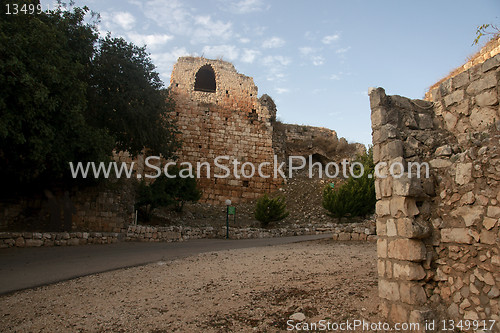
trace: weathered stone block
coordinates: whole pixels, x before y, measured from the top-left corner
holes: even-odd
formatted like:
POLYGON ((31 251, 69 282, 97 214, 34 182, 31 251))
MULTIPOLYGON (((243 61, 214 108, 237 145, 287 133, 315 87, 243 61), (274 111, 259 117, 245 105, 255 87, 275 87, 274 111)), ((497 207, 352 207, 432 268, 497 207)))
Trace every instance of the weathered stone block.
POLYGON ((379 144, 375 144, 373 147, 373 159, 374 163, 377 163, 381 161, 381 145, 379 144))
POLYGON ((387 239, 383 239, 379 238, 377 241, 377 253, 379 258, 387 258, 387 239))
POLYGON ((452 149, 450 145, 443 145, 445 146, 441 146, 436 149, 435 154, 437 156, 451 156, 452 154, 452 149))
POLYGON ((472 177, 472 163, 462 163, 457 165, 456 170, 455 178, 455 182, 460 185, 463 185, 471 181, 472 177))
POLYGON ((457 90, 444 97, 445 106, 447 107, 451 105, 459 102, 463 100, 464 98, 464 90, 457 90))
POLYGON ((24 247, 25 245, 25 239, 22 237, 18 237, 15 241, 15 246, 18 247, 24 247))
POLYGON ((400 196, 409 196, 418 197, 422 195, 423 191, 421 185, 420 179, 416 177, 408 177, 408 174, 404 174, 402 177, 393 179, 393 189, 392 194, 400 196))
POLYGON ((483 230, 480 235, 480 241, 481 243, 493 245, 498 242, 496 233, 495 232, 483 230))
POLYGON ((426 250, 424 245, 421 241, 417 240, 409 239, 397 239, 389 242, 387 252, 388 257, 401 260, 405 260, 418 262, 422 261, 426 259, 426 250))
POLYGON ((470 115, 471 110, 469 104, 469 99, 465 99, 465 100, 450 107, 450 112, 458 116, 463 115, 467 116, 470 115))
POLYGON ((411 218, 400 218, 395 222, 397 223, 398 235, 406 238, 415 239, 419 239, 424 238, 428 236, 430 232, 430 226, 422 224, 425 222, 418 223, 415 219, 411 218))
POLYGON ((483 220, 483 226, 484 226, 486 230, 491 230, 496 224, 498 220, 494 218, 486 217, 483 220))
POLYGON ((68 240, 67 243, 68 245, 72 246, 76 246, 80 244, 79 239, 75 238, 72 238, 68 240))
POLYGON ((373 143, 376 144, 385 142, 387 139, 396 138, 398 133, 396 128, 394 125, 390 124, 386 124, 377 129, 376 128, 373 132, 373 143))
POLYGON ((384 161, 388 161, 393 159, 399 157, 403 156, 403 144, 401 140, 395 140, 391 141, 381 145, 381 153, 380 160, 384 161))
POLYGON ((439 91, 441 96, 445 96, 451 93, 452 91, 452 80, 451 78, 442 82, 439 86, 439 91))
POLYGON ((430 167, 435 168, 448 168, 452 165, 451 161, 450 161, 446 159, 442 159, 438 158, 439 159, 434 159, 430 161, 429 162, 430 167))
POLYGON ((474 203, 475 201, 475 196, 473 192, 471 191, 470 191, 466 193, 461 197, 460 202, 461 205, 470 205, 474 203))
POLYGON ((380 258, 377 262, 377 267, 378 275, 382 277, 385 275, 385 260, 380 260, 380 258))
POLYGON ((418 215, 419 211, 416 205, 414 198, 402 197, 398 196, 396 197, 392 197, 390 201, 390 212, 393 217, 410 217, 418 215))
POLYGON ((347 241, 351 240, 351 233, 343 232, 339 233, 339 235, 338 240, 341 241, 347 241))
POLYGON ((498 206, 490 206, 492 205, 488 206, 486 215, 491 218, 500 218, 500 207, 498 206))
POLYGON ((39 247, 43 245, 43 240, 41 239, 26 239, 25 244, 26 247, 39 247))
POLYGON ((475 205, 473 206, 463 206, 456 209, 451 212, 451 216, 462 219, 467 227, 471 226, 479 222, 481 219, 484 213, 484 208, 481 206, 475 205))
POLYGON ((398 301, 400 298, 398 282, 389 281, 385 279, 379 279, 379 296, 384 299, 386 299, 392 301, 398 301))
POLYGON ((465 228, 449 228, 445 229, 441 229, 441 240, 446 243, 448 242, 459 243, 468 244, 472 244, 472 239, 473 239, 469 231, 469 229, 465 228))
POLYGON ((402 263, 397 263, 397 262, 393 264, 393 274, 394 278, 406 280, 420 280, 424 278, 426 274, 423 268, 420 264, 410 262, 402 263))
POLYGON ((390 203, 392 201, 388 200, 378 200, 376 203, 376 214, 380 217, 384 216, 389 215, 391 214, 390 203))
POLYGON ((457 115, 454 114, 450 112, 444 112, 443 115, 444 120, 445 124, 447 130, 452 131, 455 127, 457 123, 458 118, 457 115))
POLYGON ((427 114, 420 113, 417 118, 418 120, 418 124, 420 129, 432 129, 434 126, 433 121, 431 115, 427 114))
POLYGON ((483 106, 490 106, 496 104, 498 101, 497 94, 496 90, 492 89, 491 90, 485 91, 476 96, 475 100, 477 105, 482 107, 483 106))
POLYGON ((375 179, 375 187, 376 195, 377 199, 381 199, 385 197, 390 197, 392 194, 392 185, 393 181, 392 177, 389 177, 385 178, 375 179))
POLYGON ((468 71, 465 71, 457 75, 452 78, 452 88, 455 89, 459 88, 468 84, 470 80, 469 73, 468 71))
POLYGON ((377 128, 381 127, 386 124, 388 120, 387 113, 386 109, 382 107, 378 107, 374 109, 372 109, 371 117, 372 127, 377 128))
POLYGON ((481 70, 485 73, 491 70, 498 68, 500 65, 500 61, 498 56, 487 59, 481 66, 481 70))
POLYGON ((386 224, 383 220, 379 219, 376 219, 376 229, 377 235, 382 236, 386 236, 387 234, 386 224))
POLYGON ((418 305, 422 304, 426 302, 427 298, 425 291, 421 284, 409 282, 400 282, 400 291, 401 301, 413 305, 418 305))
POLYGON ((409 317, 409 313, 408 308, 402 305, 398 304, 392 304, 388 318, 390 322, 396 323, 400 323, 407 322, 409 317))
POLYGON ((394 219, 388 219, 386 224, 387 232, 387 236, 392 237, 397 236, 397 231, 396 224, 394 219))
POLYGON ((370 107, 373 109, 379 106, 381 106, 385 103, 386 97, 385 90, 382 88, 371 88, 369 89, 370 107))
POLYGON ((498 287, 494 286, 493 286, 490 290, 487 295, 488 295, 489 298, 496 298, 500 296, 500 291, 498 287))
POLYGON ((470 119, 470 123, 474 130, 479 131, 483 131, 487 129, 491 124, 493 124, 498 117, 496 108, 492 107, 483 107, 479 108, 475 107, 471 112, 470 119))
POLYGON ((491 263, 494 265, 500 266, 500 256, 498 255, 494 256, 491 256, 491 263))
POLYGON ((466 92, 470 95, 475 95, 480 92, 489 88, 495 87, 497 83, 496 73, 492 72, 485 75, 481 78, 473 82, 467 87, 466 92))

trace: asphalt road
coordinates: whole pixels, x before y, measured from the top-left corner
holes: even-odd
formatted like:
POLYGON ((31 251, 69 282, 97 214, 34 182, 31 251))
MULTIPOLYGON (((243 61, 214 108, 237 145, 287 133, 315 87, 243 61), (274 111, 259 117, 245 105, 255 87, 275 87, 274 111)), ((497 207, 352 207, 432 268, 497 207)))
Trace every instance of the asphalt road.
POLYGON ((201 239, 182 242, 160 243, 124 242, 106 245, 95 245, 31 248, 12 248, 0 250, 0 295, 24 289, 33 288, 87 275, 160 261, 172 260, 206 252, 255 247, 270 246, 332 237, 328 234, 322 235, 314 235, 259 239, 230 240, 220 239, 201 239))

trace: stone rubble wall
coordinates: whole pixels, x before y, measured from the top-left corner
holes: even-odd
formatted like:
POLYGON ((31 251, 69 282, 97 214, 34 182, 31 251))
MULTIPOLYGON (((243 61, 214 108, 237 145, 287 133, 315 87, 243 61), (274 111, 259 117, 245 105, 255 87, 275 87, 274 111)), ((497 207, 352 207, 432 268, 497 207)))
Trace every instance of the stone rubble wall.
MULTIPOLYGON (((370 91, 374 163, 384 162, 388 165, 398 162, 405 166, 402 177, 377 178, 375 183, 377 199, 376 210, 379 292, 382 314, 394 322, 424 322, 429 319, 478 320, 496 320, 496 330, 500 331, 500 153, 500 115, 499 102, 500 54, 447 80, 432 92, 432 101, 412 100, 398 96, 386 96, 384 90, 379 88, 370 91), (408 162, 426 162, 429 166, 429 178, 425 178, 425 167, 419 171, 408 167, 408 162)), ((389 175, 389 167, 381 167, 381 175, 389 175)))
POLYGON ((336 131, 329 129, 321 127, 316 127, 303 125, 289 124, 282 124, 285 126, 286 140, 291 143, 296 142, 307 142, 312 149, 313 140, 317 138, 322 138, 334 141, 338 140, 336 131))
POLYGON ((67 197, 62 191, 52 193, 55 199, 49 199, 45 196, 25 198, 13 203, 0 203, 0 231, 23 230, 28 223, 33 230, 40 229, 36 226, 44 225, 49 230, 57 230, 50 226, 54 207, 58 207, 60 214, 59 220, 64 224, 65 213, 71 212, 71 230, 105 232, 118 232, 133 221, 134 210, 133 208, 135 196, 130 181, 123 181, 113 184, 93 186, 72 191, 67 197))
MULTIPOLYGON (((191 239, 212 238, 226 238, 226 227, 185 227, 181 226, 159 227, 136 225, 131 225, 117 233, 82 232, 38 233, 32 233, 0 232, 0 248, 19 247, 64 246, 70 246, 90 244, 106 244, 124 241, 159 242, 170 242, 183 241, 191 239)), ((374 223, 353 223, 351 224, 329 224, 318 226, 313 225, 305 226, 293 225, 288 228, 271 229, 253 228, 243 228, 229 227, 229 233, 230 239, 241 239, 264 238, 323 234, 332 233, 334 240, 343 241, 376 241, 374 223)))
POLYGON ((182 132, 182 148, 178 152, 179 162, 189 162, 196 167, 196 162, 207 162, 211 164, 211 177, 207 179, 205 168, 199 180, 203 193, 202 202, 220 204, 229 199, 236 203, 251 200, 277 189, 284 180, 280 177, 272 178, 274 153, 272 142, 273 130, 270 122, 271 114, 267 107, 258 100, 258 90, 252 78, 238 73, 232 64, 221 60, 211 60, 199 57, 181 57, 175 65, 171 76, 170 91, 175 104, 178 129, 182 132), (261 169, 271 178, 261 178, 256 174, 253 178, 234 177, 232 165, 225 161, 218 162, 231 167, 231 176, 227 178, 213 178, 214 173, 223 174, 223 170, 215 168, 214 159, 218 156, 229 156, 231 160, 236 159, 241 163, 250 162, 256 167, 262 162, 268 162, 272 164, 261 169), (208 64, 214 69, 216 81, 216 92, 194 91, 196 73, 203 66, 208 64))
POLYGON ((25 247, 72 246, 90 244, 110 244, 125 240, 125 233, 103 232, 50 232, 45 232, 41 233, 35 232, 0 232, 0 248, 19 247, 25 247))

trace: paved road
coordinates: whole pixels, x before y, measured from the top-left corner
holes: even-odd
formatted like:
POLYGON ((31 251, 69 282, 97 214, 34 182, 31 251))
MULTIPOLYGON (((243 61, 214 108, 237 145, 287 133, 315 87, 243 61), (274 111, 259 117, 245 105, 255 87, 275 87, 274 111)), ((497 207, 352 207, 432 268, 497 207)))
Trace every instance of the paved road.
POLYGON ((128 267, 142 265, 153 262, 176 259, 205 252, 254 247, 270 246, 331 237, 328 233, 322 235, 315 235, 259 239, 232 240, 218 239, 202 239, 183 242, 165 243, 153 243, 125 242, 106 245, 95 245, 35 248, 13 248, 0 250, 0 295, 20 290, 54 283, 78 277, 128 267))

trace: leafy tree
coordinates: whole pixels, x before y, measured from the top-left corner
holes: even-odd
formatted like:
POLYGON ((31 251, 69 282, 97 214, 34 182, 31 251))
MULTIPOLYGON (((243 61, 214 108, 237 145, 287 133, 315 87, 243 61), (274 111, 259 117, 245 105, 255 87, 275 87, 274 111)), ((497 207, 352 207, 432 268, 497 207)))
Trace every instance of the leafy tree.
POLYGON ((161 154, 166 158, 171 157, 173 152, 178 146, 174 136, 177 133, 168 113, 173 109, 173 103, 168 97, 167 91, 163 89, 163 84, 144 47, 138 47, 120 38, 113 38, 108 34, 105 38, 101 39, 92 62, 89 90, 89 105, 88 120, 96 127, 104 126, 115 139, 117 150, 127 151, 133 155, 138 155, 146 146, 151 154, 161 154))
MULTIPOLYGON (((127 150, 134 156, 147 147, 151 153, 170 157, 178 144, 174 138, 176 131, 169 114, 173 106, 145 49, 109 36, 99 40, 95 21, 85 22, 89 9, 76 7, 69 10, 58 9, 33 15, 0 15, 0 122, 0 180, 3 186, 1 192, 10 196, 19 189, 24 187, 32 193, 37 186, 42 187, 72 183, 68 165, 70 161, 108 161, 114 150, 127 150)), ((40 2, 16 0, 19 5, 40 2)))
POLYGON ((289 213, 286 209, 286 202, 284 197, 269 198, 267 194, 264 195, 256 201, 256 206, 254 215, 257 220, 261 222, 262 226, 265 227, 272 221, 278 221, 283 219, 287 217, 289 213))
MULTIPOLYGON (((363 165, 364 171, 360 178, 351 177, 342 185, 336 189, 332 189, 329 185, 323 189, 323 207, 329 211, 329 215, 339 218, 346 216, 364 216, 374 212, 376 200, 373 174, 375 165, 374 167, 372 147, 367 154, 361 155, 355 160, 363 165)), ((354 174, 358 175, 362 171, 357 166, 354 170, 354 174)))
POLYGON ((92 127, 87 124, 84 114, 87 106, 86 89, 86 71, 93 53, 93 45, 97 38, 96 30, 90 25, 83 23, 87 8, 76 8, 72 11, 55 11, 38 15, 0 15, 0 113, 0 175, 4 189, 26 185, 32 186, 36 183, 62 178, 68 167, 68 161, 83 160, 105 160, 114 146, 113 140, 107 133, 105 128, 92 127))

